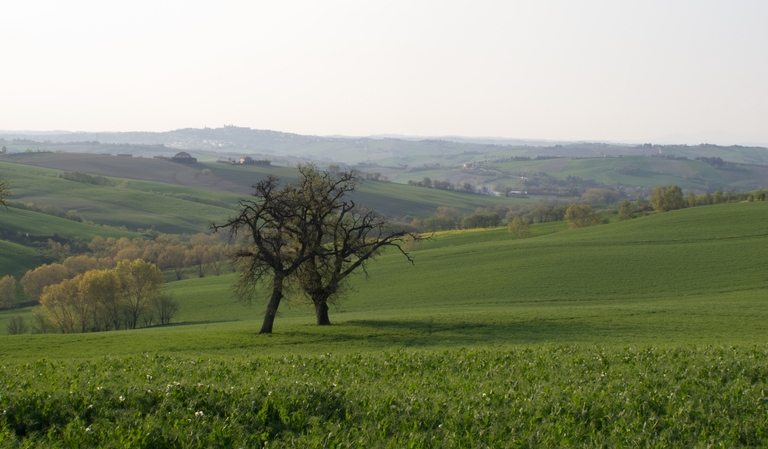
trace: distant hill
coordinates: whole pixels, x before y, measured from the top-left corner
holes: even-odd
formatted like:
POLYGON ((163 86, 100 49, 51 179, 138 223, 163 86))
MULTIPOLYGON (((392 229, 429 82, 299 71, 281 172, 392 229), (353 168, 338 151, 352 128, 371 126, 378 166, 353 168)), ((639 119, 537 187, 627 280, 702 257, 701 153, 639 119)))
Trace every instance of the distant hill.
POLYGON ((83 133, 51 133, 43 135, 0 133, 0 144, 8 153, 0 159, 64 170, 78 170, 101 175, 163 182, 201 189, 235 193, 248 193, 251 182, 237 185, 227 175, 200 177, 202 166, 154 165, 149 169, 142 168, 140 159, 168 158, 181 151, 188 152, 202 164, 218 161, 237 161, 242 155, 269 161, 275 166, 293 166, 302 162, 313 162, 324 168, 334 165, 379 174, 380 178, 402 184, 423 182, 427 178, 451 189, 496 194, 527 194, 548 197, 578 197, 588 188, 598 187, 618 189, 624 197, 643 198, 656 185, 675 184, 697 193, 734 190, 741 191, 768 188, 768 148, 761 147, 702 145, 629 145, 599 142, 558 142, 489 138, 471 138, 452 136, 428 139, 406 136, 345 137, 335 136, 312 136, 231 126, 221 128, 185 129, 163 132, 83 133), (75 159, 64 159, 60 153, 83 153, 75 159), (122 155, 121 160, 109 159, 105 155, 122 155))
POLYGON ((187 128, 164 132, 111 132, 89 133, 83 132, 40 134, 0 132, 0 145, 7 146, 10 151, 36 150, 90 152, 136 152, 146 156, 152 153, 170 153, 176 150, 191 150, 212 158, 246 154, 266 155, 275 158, 300 159, 351 164, 372 163, 387 165, 412 165, 425 158, 435 161, 447 156, 464 155, 463 162, 469 162, 478 155, 589 157, 664 154, 691 158, 704 156, 709 157, 717 156, 731 162, 768 164, 768 149, 760 147, 701 145, 630 145, 594 142, 554 142, 531 140, 449 136, 434 138, 423 138, 403 136, 344 137, 336 136, 314 136, 230 126, 218 128, 187 128))

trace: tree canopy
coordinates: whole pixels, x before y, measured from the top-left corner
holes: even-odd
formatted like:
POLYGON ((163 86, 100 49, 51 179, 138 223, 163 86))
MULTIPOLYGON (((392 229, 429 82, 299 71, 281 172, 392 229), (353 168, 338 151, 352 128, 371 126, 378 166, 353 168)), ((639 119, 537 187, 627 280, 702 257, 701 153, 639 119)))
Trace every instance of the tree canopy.
POLYGON ((571 228, 577 228, 591 226, 600 223, 600 218, 589 205, 579 205, 571 204, 566 211, 565 218, 569 223, 571 228))
POLYGON ((683 196, 681 188, 678 185, 656 186, 650 199, 650 202, 654 209, 658 211, 669 211, 683 208, 686 206, 686 202, 683 196))

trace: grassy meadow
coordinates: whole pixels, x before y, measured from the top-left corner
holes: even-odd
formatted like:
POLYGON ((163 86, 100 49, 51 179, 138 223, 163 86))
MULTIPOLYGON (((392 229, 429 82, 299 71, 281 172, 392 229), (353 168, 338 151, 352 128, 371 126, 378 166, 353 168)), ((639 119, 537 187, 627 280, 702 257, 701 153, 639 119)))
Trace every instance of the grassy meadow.
MULTIPOLYGON (((272 335, 257 335, 265 303, 263 294, 250 305, 237 301, 232 291, 234 274, 170 282, 164 288, 182 304, 173 325, 130 331, 66 335, 0 335, 0 445, 7 447, 364 447, 755 447, 768 445, 768 255, 768 203, 754 202, 692 208, 575 230, 560 222, 532 226, 532 238, 518 239, 505 228, 438 233, 411 248, 415 265, 390 250, 369 265, 370 277, 355 275, 345 294, 331 310, 332 327, 317 327, 309 304, 294 295, 284 300, 272 335)), ((32 318, 29 309, 0 312, 0 324, 19 314, 32 318)))

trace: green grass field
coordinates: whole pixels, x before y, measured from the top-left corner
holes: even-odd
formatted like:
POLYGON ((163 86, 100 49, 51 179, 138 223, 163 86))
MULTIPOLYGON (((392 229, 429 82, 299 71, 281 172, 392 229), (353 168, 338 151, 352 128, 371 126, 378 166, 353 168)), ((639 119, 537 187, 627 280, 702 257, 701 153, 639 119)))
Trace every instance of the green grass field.
POLYGON ((34 268, 40 264, 37 253, 33 250, 22 245, 0 240, 0 277, 10 275, 20 279, 28 269, 34 268))
MULTIPOLYGON (((416 247, 413 266, 392 250, 370 265, 370 278, 355 277, 345 297, 331 311, 332 327, 316 327, 310 308, 297 297, 283 304, 272 335, 257 335, 264 306, 263 297, 250 306, 237 301, 232 292, 233 274, 168 283, 165 289, 182 303, 174 325, 133 331, 72 335, 21 335, 0 337, 0 392, 0 432, 2 445, 84 445, 178 447, 244 446, 295 447, 554 447, 628 447, 765 446, 768 442, 768 306, 768 203, 754 202, 692 208, 582 229, 568 230, 561 223, 532 226, 534 237, 518 240, 505 229, 440 233, 416 247)), ((0 312, 0 323, 17 314, 29 311, 0 312)))
MULTIPOLYGON (((768 342, 768 330, 762 324, 768 288, 765 253, 768 248, 768 207, 763 203, 741 203, 695 208, 577 230, 556 229, 553 223, 533 227, 535 237, 519 241, 505 229, 437 234, 413 251, 414 266, 392 251, 371 264, 371 278, 355 277, 346 295, 332 311, 332 328, 316 328, 309 307, 297 298, 285 303, 276 325, 277 335, 260 350, 273 351, 282 344, 301 349, 302 335, 308 335, 310 348, 343 341, 338 350, 347 351, 349 341, 365 341, 365 345, 380 349, 415 346, 432 349, 465 344, 527 344, 544 342, 623 345, 635 343, 673 345, 681 343, 710 344, 744 344, 768 342)), ((60 337, 63 341, 95 338, 115 345, 112 355, 141 353, 144 335, 166 334, 171 339, 189 332, 198 336, 180 344, 194 351, 206 351, 189 341, 207 338, 205 327, 257 329, 264 301, 250 306, 237 302, 232 293, 233 274, 168 283, 167 290, 183 303, 176 325, 139 332, 60 337), (128 349, 122 349, 126 339, 135 340, 128 349)), ((26 357, 23 344, 5 349, 5 357, 26 357)), ((252 344, 272 338, 255 337, 252 344)))

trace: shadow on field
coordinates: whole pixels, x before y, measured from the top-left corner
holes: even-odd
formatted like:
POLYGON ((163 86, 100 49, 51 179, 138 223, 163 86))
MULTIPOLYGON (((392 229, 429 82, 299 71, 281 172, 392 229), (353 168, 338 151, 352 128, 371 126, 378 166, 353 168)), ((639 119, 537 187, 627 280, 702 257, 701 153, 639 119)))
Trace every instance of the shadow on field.
POLYGON ((637 331, 626 327, 619 328, 608 325, 603 326, 576 320, 534 320, 502 323, 461 321, 457 322, 444 322, 428 320, 355 320, 333 325, 335 332, 326 336, 337 342, 342 341, 363 339, 370 344, 417 346, 485 344, 490 345, 510 343, 572 342, 582 340, 594 341, 596 337, 614 335, 619 332, 631 335, 637 331))
POLYGON ((154 327, 164 327, 162 328, 180 327, 194 325, 214 324, 219 323, 224 323, 241 321, 237 319, 223 319, 221 320, 209 320, 187 321, 175 322, 166 324, 153 326, 154 327))

